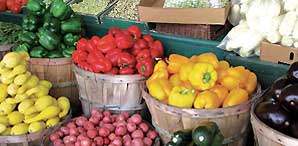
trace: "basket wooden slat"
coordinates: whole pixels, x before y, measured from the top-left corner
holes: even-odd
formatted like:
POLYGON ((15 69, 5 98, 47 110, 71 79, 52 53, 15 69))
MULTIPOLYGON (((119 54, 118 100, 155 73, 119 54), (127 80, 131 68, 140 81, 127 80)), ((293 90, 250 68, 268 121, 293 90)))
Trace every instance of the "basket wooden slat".
POLYGON ((176 131, 184 129, 191 129, 196 127, 200 123, 206 121, 212 121, 217 123, 219 127, 225 138, 224 143, 227 146, 241 146, 246 144, 246 139, 247 133, 249 129, 250 113, 250 108, 252 104, 257 98, 262 91, 259 85, 256 94, 252 95, 252 98, 248 101, 240 105, 235 106, 226 108, 210 109, 186 109, 175 107, 165 104, 150 96, 144 88, 142 91, 143 97, 145 100, 152 116, 152 122, 156 129, 160 135, 163 143, 167 143, 170 139, 171 135, 176 131))
POLYGON ((221 35, 228 29, 229 25, 228 23, 225 25, 208 25, 190 24, 177 24, 161 23, 157 23, 156 26, 155 30, 158 32, 177 35, 188 37, 204 39, 210 40, 214 40, 218 38, 221 35))
POLYGON ((33 74, 37 75, 40 79, 44 79, 49 81, 53 83, 53 88, 51 89, 50 94, 51 95, 57 98, 61 96, 65 96, 69 98, 72 105, 76 107, 79 105, 78 91, 77 89, 75 77, 71 66, 72 62, 71 58, 46 59, 43 59, 31 58, 29 62, 29 69, 32 73, 33 74))
POLYGON ((271 128, 261 121, 256 115, 254 111, 255 108, 257 104, 256 103, 253 107, 253 109, 251 112, 251 121, 255 137, 255 142, 257 146, 298 146, 298 139, 288 136, 271 128))
POLYGON ((15 45, 13 44, 9 44, 5 45, 0 45, 0 60, 2 60, 2 59, 5 55, 6 54, 10 52, 10 48, 15 45))
POLYGON ((112 75, 96 73, 91 72, 84 70, 80 68, 73 64, 73 70, 76 76, 78 84, 79 91, 79 95, 81 99, 83 110, 85 115, 88 116, 90 115, 90 111, 94 106, 103 110, 108 109, 114 111, 131 111, 131 113, 137 111, 144 110, 146 107, 142 98, 141 93, 141 86, 145 84, 146 78, 140 75, 112 75))

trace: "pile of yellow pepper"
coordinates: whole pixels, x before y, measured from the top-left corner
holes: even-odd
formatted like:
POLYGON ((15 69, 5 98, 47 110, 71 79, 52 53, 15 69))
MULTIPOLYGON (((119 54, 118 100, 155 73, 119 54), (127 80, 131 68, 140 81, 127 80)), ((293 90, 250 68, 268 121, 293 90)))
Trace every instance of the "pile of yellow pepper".
POLYGON ((170 105, 183 108, 187 108, 210 109, 222 107, 227 107, 237 105, 247 101, 249 99, 249 95, 255 91, 257 84, 257 78, 255 74, 242 66, 234 67, 230 67, 229 63, 225 61, 219 61, 215 54, 211 53, 207 53, 189 58, 181 55, 175 54, 170 55, 167 61, 160 60, 154 67, 154 71, 150 78, 146 82, 150 95, 163 102, 170 105))

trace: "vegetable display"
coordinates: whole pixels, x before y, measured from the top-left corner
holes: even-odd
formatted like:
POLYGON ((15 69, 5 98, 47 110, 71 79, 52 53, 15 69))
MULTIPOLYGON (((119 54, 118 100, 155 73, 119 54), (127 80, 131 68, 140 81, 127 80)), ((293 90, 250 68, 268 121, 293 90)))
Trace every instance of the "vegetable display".
POLYGON ((8 44, 17 43, 18 41, 18 34, 21 30, 21 26, 15 24, 0 22, 0 45, 4 45, 8 44))
POLYGON ((263 95, 264 101, 258 104, 255 110, 257 117, 266 124, 272 128, 292 137, 298 138, 297 129, 297 120, 296 116, 298 112, 298 89, 297 91, 298 85, 298 78, 297 74, 298 68, 298 62, 294 62, 290 67, 286 75, 276 80, 268 91, 263 95))
POLYGON ((153 131, 147 123, 143 121, 141 115, 137 114, 130 116, 125 112, 118 114, 112 114, 108 111, 104 111, 102 112, 97 109, 92 109, 91 116, 88 120, 85 116, 81 116, 68 123, 50 136, 50 140, 51 140, 54 146, 67 145, 76 145, 89 146, 98 145, 121 146, 145 146, 143 145, 149 146, 153 145, 158 135, 155 131, 153 131))
POLYGON ((71 57, 72 53, 74 50, 76 42, 78 41, 82 34, 82 21, 79 15, 76 15, 72 10, 63 0, 54 0, 50 7, 46 8, 45 3, 39 0, 29 0, 26 6, 29 12, 23 17, 22 28, 22 32, 19 33, 19 40, 21 44, 11 50, 16 51, 27 51, 32 58, 56 58, 71 57))
POLYGON ((117 74, 124 75, 128 75, 137 73, 144 76, 149 76, 152 74, 156 58, 162 58, 164 54, 163 46, 160 41, 154 40, 149 34, 143 35, 140 29, 136 26, 131 26, 126 30, 122 30, 118 28, 111 28, 108 34, 102 37, 94 36, 89 40, 82 38, 78 41, 76 45, 76 49, 72 55, 73 61, 80 67, 86 70, 97 73, 117 74))
POLYGON ((225 7, 228 3, 230 1, 226 0, 219 0, 215 1, 209 0, 165 0, 165 2, 163 6, 165 8, 220 8, 225 7))
POLYGON ((176 131, 171 138, 171 139, 167 144, 166 146, 222 146, 222 145, 224 138, 219 129, 216 123, 212 122, 201 122, 197 127, 192 130, 193 129, 188 129, 184 130, 176 131))
POLYGON ((71 7, 75 12, 78 12, 84 14, 89 14, 96 15, 103 11, 108 5, 109 1, 110 0, 84 0, 81 2, 72 4, 71 7))
POLYGON ((9 11, 13 13, 20 13, 22 10, 22 6, 26 5, 26 4, 28 0, 0 0, 0 12, 3 12, 8 10, 9 11))
POLYGON ((153 73, 146 82, 150 95, 167 104, 178 107, 183 108, 212 109, 222 107, 228 107, 238 105, 249 100, 249 96, 255 91, 257 84, 257 78, 255 74, 242 66, 230 67, 229 63, 225 61, 219 61, 214 53, 206 53, 189 58, 176 54, 171 54, 167 60, 167 64, 165 61, 161 60, 155 65, 153 73))
POLYGON ((138 15, 137 6, 140 2, 140 0, 121 0, 119 1, 118 1, 114 9, 110 12, 108 16, 116 18, 121 18, 129 20, 138 20, 138 15))
POLYGON ((3 59, 0 63, 0 131, 0 135, 4 136, 15 135, 21 135, 38 132, 46 128, 55 126, 60 120, 68 115, 70 108, 70 102, 68 98, 64 97, 59 97, 58 99, 51 97, 48 93, 52 86, 50 82, 45 80, 41 80, 36 76, 31 74, 27 69, 27 62, 30 58, 28 52, 12 52, 5 55, 3 59))

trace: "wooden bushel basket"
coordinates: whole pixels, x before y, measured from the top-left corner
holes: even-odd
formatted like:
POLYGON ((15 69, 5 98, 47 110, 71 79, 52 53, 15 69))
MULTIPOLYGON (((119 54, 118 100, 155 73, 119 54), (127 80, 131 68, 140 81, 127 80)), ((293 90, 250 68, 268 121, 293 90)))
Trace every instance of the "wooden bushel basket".
POLYGON ((161 138, 163 143, 165 144, 169 141, 172 134, 176 131, 184 129, 192 129, 196 127, 200 123, 206 121, 211 121, 216 122, 225 138, 223 144, 226 146, 246 146, 246 139, 249 128, 248 128, 250 120, 250 110, 252 103, 256 101, 261 92, 261 87, 258 85, 256 93, 252 95, 250 100, 240 105, 235 106, 226 108, 210 109, 195 109, 179 108, 165 104, 156 99, 150 95, 148 93, 144 88, 142 91, 142 95, 146 102, 150 112, 152 116, 152 122, 155 127, 161 138))
POLYGON ((45 141, 49 141, 50 134, 51 134, 61 126, 62 124, 71 119, 71 111, 63 120, 53 127, 42 130, 42 131, 30 134, 23 135, 17 136, 0 136, 0 146, 48 146, 49 144, 50 143, 45 143, 45 141))
POLYGON ((79 94, 82 105, 83 111, 86 116, 89 116, 92 108, 96 107, 102 110, 110 110, 115 113, 115 112, 126 111, 130 112, 131 114, 138 111, 146 110, 146 106, 142 98, 141 91, 141 86, 145 84, 146 78, 140 75, 112 75, 96 73, 91 72, 84 70, 80 68, 73 64, 73 70, 75 73, 79 89, 79 94))
POLYGON ((251 121, 255 137, 255 145, 258 146, 298 146, 298 139, 288 136, 268 126, 260 120, 259 119, 255 114, 255 108, 257 104, 254 104, 254 105, 251 112, 251 121))
POLYGON ((76 107, 79 105, 78 91, 77 89, 75 77, 71 67, 72 63, 72 62, 71 58, 46 59, 31 58, 28 65, 29 65, 29 70, 33 73, 31 74, 37 75, 40 79, 44 79, 50 81, 53 85, 52 90, 51 88, 50 95, 51 95, 56 98, 61 97, 59 96, 64 96, 69 98, 72 105, 76 107))
POLYGON ((0 45, 0 60, 2 60, 2 59, 6 54, 10 52, 10 48, 15 44, 8 44, 6 45, 0 45))

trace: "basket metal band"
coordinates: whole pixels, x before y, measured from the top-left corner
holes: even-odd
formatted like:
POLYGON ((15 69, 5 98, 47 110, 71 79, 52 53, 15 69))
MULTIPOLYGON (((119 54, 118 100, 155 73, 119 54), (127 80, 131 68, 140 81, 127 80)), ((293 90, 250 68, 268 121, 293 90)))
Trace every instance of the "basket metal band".
POLYGON ((57 83, 53 84, 53 88, 62 88, 76 86, 77 83, 74 81, 72 82, 67 82, 57 83))
MULTIPOLYGON (((241 139, 242 138, 246 137, 246 134, 247 136, 249 129, 248 131, 248 127, 247 129, 239 134, 238 134, 234 136, 228 137, 224 139, 223 144, 226 145, 224 144, 229 144, 241 139)), ((152 124, 158 132, 162 134, 168 136, 166 137, 170 137, 173 135, 171 134, 166 130, 162 128, 160 128, 152 119, 152 124)))

